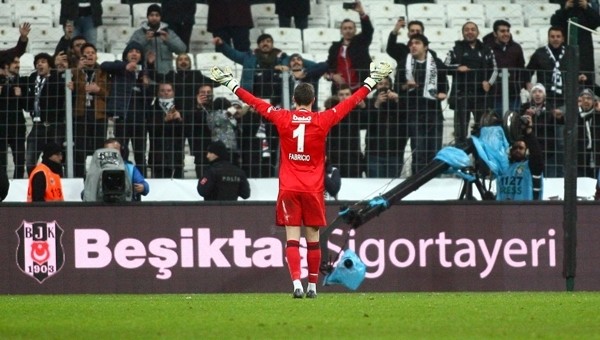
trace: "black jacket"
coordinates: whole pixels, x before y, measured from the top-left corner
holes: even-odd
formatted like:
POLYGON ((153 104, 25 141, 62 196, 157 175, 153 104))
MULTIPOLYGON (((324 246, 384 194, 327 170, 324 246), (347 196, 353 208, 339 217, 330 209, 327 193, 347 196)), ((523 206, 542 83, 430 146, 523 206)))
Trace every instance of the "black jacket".
POLYGON ((210 163, 204 172, 203 176, 199 181, 197 187, 198 193, 207 201, 215 201, 219 200, 232 201, 236 201, 238 196, 246 199, 250 197, 250 188, 248 180, 244 171, 227 161, 216 159, 210 163))
MULTIPOLYGON (((68 20, 76 20, 79 16, 79 0, 61 0, 61 6, 59 23, 62 25, 68 20)), ((102 0, 89 0, 91 7, 91 15, 95 28, 103 24, 102 19, 103 10, 102 7, 102 0)))
MULTIPOLYGON (((41 92, 39 104, 40 106, 40 117, 42 122, 53 124, 60 124, 65 123, 65 90, 64 92, 65 81, 62 74, 51 69, 49 77, 46 80, 41 92)), ((37 72, 33 72, 26 80, 26 86, 22 87, 23 93, 27 100, 26 110, 30 112, 32 116, 34 115, 35 101, 35 91, 37 75, 37 72)))
MULTIPOLYGON (((365 15, 360 19, 361 23, 361 33, 357 34, 351 41, 347 48, 347 56, 349 57, 353 69, 357 70, 358 74, 358 81, 362 82, 369 74, 371 58, 369 54, 369 47, 373 38, 374 29, 369 17, 365 15)), ((337 62, 339 51, 343 43, 343 39, 333 43, 329 50, 327 62, 330 72, 335 72, 337 68, 337 62)))
POLYGON ((453 71, 453 80, 451 98, 455 98, 463 96, 484 96, 485 92, 482 87, 481 83, 486 80, 493 86, 497 77, 497 70, 495 58, 491 49, 478 40, 474 48, 471 48, 470 44, 464 40, 455 41, 455 46, 448 53, 445 63, 449 70, 453 71), (467 72, 457 72, 456 69, 462 65, 468 66, 472 71, 467 72))
POLYGON ((17 76, 10 78, 3 76, 0 79, 0 84, 2 88, 0 91, 0 134, 1 138, 5 136, 25 136, 26 126, 26 122, 22 111, 25 107, 25 103, 26 87, 21 85, 21 82, 25 82, 26 78, 21 78, 17 76), (19 86, 21 90, 21 96, 15 96, 15 90, 19 86))

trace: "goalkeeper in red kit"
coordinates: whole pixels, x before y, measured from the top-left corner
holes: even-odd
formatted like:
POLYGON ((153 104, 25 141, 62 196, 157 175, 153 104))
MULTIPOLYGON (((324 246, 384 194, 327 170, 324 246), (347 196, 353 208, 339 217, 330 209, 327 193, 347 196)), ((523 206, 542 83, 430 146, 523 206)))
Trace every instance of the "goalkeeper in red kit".
POLYGON ((367 96, 377 83, 388 76, 392 70, 391 64, 385 62, 371 63, 370 76, 364 80, 364 85, 351 96, 331 109, 320 112, 312 112, 311 108, 315 100, 314 87, 308 83, 302 83, 295 88, 293 96, 295 110, 280 109, 254 96, 244 89, 239 87, 239 83, 228 69, 223 70, 217 67, 211 68, 211 78, 230 89, 243 101, 251 106, 262 116, 276 126, 280 140, 280 155, 279 190, 276 208, 276 225, 286 227, 286 257, 293 285, 293 298, 304 298, 304 290, 300 280, 301 268, 299 247, 301 235, 301 227, 305 225, 305 236, 307 244, 308 282, 306 298, 315 298, 319 269, 321 262, 321 251, 319 247, 319 228, 327 225, 325 214, 324 189, 326 142, 327 135, 332 127, 338 123, 361 101, 367 96))

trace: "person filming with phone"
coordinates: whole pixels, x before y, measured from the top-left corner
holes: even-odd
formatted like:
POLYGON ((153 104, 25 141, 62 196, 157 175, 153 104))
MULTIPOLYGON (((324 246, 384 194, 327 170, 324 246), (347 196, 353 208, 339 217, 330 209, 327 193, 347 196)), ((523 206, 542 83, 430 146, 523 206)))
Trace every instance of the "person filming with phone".
POLYGON ((341 84, 348 84, 353 92, 361 87, 361 80, 368 75, 371 58, 369 54, 369 47, 373 38, 374 28, 360 1, 352 3, 344 3, 343 7, 358 12, 360 17, 361 29, 361 33, 357 33, 356 23, 350 19, 346 19, 341 23, 340 30, 342 37, 340 41, 333 43, 329 50, 327 61, 329 72, 325 75, 326 79, 332 81, 332 94, 336 94, 341 84))
POLYGON ((161 22, 161 7, 157 4, 151 4, 147 10, 147 21, 142 22, 141 28, 135 31, 130 39, 129 43, 136 42, 144 47, 143 53, 147 54, 151 53, 155 54, 155 70, 159 73, 163 75, 174 69, 173 64, 173 53, 178 54, 186 52, 187 46, 173 30, 168 27, 168 24, 161 22))

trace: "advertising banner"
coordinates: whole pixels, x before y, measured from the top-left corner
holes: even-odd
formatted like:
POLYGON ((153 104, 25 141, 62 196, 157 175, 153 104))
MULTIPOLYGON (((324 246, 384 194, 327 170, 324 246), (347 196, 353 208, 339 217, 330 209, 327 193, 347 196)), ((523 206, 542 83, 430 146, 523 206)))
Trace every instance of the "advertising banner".
MULTIPOLYGON (((247 202, 227 204, 194 204, 86 205, 66 203, 54 205, 5 205, 0 208, 0 258, 3 264, 0 294, 106 293, 219 293, 242 292, 287 292, 292 289, 285 260, 285 229, 274 226, 274 203, 247 202)), ((563 243, 562 236, 562 206, 557 203, 498 204, 482 202, 422 203, 412 202, 394 206, 358 229, 337 229, 329 239, 329 255, 336 256, 346 241, 366 265, 367 275, 359 291, 565 291, 565 280, 562 276, 563 243)), ((600 231, 596 225, 595 204, 579 205, 576 290, 598 290, 600 286, 600 249, 594 240, 600 239, 600 231)), ((339 206, 330 205, 328 209, 328 221, 335 219, 339 206)), ((320 292, 346 290, 340 286, 319 287, 320 292)), ((303 264, 302 275, 306 278, 306 249, 302 247, 303 264)))

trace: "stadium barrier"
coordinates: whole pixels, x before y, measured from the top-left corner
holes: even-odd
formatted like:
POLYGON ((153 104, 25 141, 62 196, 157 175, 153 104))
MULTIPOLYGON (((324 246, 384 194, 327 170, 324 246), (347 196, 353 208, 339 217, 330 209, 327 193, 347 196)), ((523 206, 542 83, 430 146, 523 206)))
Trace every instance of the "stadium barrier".
MULTIPOLYGON (((284 230, 273 225, 273 203, 254 203, 244 204, 197 204, 99 205, 66 203, 50 205, 8 205, 2 208, 0 252, 3 264, 0 294, 146 293, 223 293, 246 292, 289 292, 291 287, 285 261, 284 230)), ((565 281, 562 276, 563 239, 562 224, 562 205, 555 203, 490 204, 486 202, 422 203, 407 202, 392 208, 358 229, 350 231, 348 246, 358 254, 367 266, 366 280, 360 288, 361 292, 409 291, 565 291, 565 281)), ((600 250, 595 242, 600 236, 595 205, 580 203, 578 207, 578 267, 575 290, 600 290, 600 250)), ((330 253, 335 254, 343 242, 342 229, 336 229, 329 240, 330 253)), ((330 204, 327 211, 328 219, 332 221, 340 207, 330 204)), ((321 292, 344 291, 339 286, 319 288, 321 292)), ((303 261, 302 276, 307 277, 306 264, 303 261)), ((306 250, 302 246, 301 253, 304 259, 306 250)))

